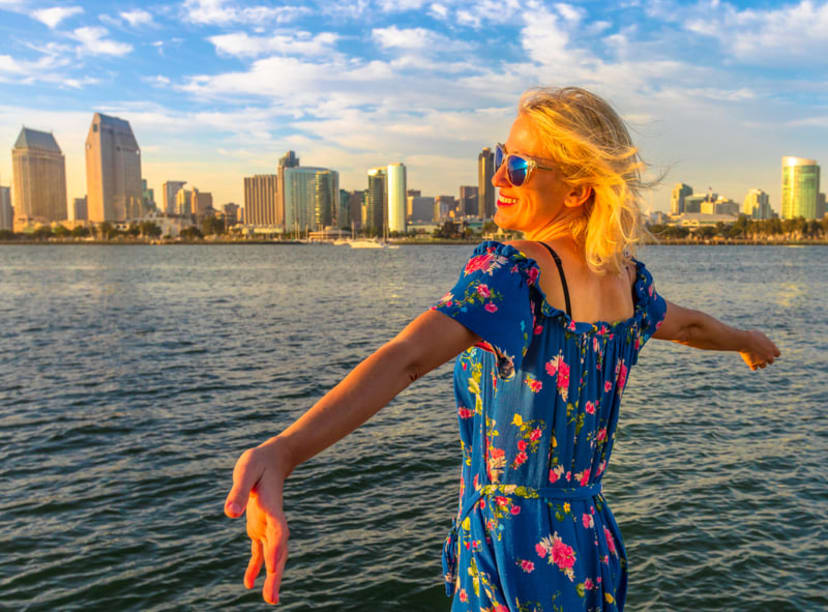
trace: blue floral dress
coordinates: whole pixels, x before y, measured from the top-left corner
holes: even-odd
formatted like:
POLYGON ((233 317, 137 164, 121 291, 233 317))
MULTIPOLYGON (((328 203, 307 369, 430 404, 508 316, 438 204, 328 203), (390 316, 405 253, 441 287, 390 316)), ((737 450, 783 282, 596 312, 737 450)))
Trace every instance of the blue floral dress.
POLYGON ((549 305, 537 282, 540 271, 537 263, 509 245, 491 241, 478 245, 454 288, 432 308, 460 322, 482 338, 481 343, 463 352, 455 361, 454 384, 462 451, 459 510, 443 550, 443 571, 453 611, 563 612, 623 609, 627 582, 626 556, 618 526, 601 492, 601 480, 610 459, 622 392, 639 351, 663 320, 667 308, 643 263, 636 260, 637 276, 634 286, 634 316, 620 322, 575 322, 564 312, 549 305))

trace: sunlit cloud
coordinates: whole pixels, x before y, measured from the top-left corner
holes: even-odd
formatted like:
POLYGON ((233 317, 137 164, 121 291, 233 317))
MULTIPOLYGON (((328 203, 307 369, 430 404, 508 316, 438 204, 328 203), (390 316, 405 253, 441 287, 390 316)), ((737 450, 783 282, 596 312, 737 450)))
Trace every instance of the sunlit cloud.
POLYGON ((70 7, 55 7, 44 9, 35 10, 31 14, 33 18, 45 24, 51 29, 55 28, 64 20, 75 15, 83 14, 84 10, 81 6, 74 6, 70 7))
POLYGON ((120 42, 107 38, 108 30, 102 27, 82 27, 74 30, 73 34, 73 38, 82 44, 78 49, 80 53, 87 53, 97 55, 107 55, 120 56, 125 55, 131 52, 133 48, 130 44, 120 42))

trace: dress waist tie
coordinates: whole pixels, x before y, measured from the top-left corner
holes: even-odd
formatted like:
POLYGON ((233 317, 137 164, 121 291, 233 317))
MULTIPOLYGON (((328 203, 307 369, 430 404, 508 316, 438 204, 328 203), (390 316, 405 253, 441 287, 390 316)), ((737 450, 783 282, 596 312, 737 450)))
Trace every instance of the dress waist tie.
POLYGON ((589 485, 571 488, 551 487, 534 488, 520 485, 502 484, 491 484, 482 486, 476 489, 471 493, 463 504, 460 514, 452 520, 452 526, 444 544, 442 558, 443 573, 446 583, 446 592, 449 597, 453 596, 457 567, 457 545, 458 529, 482 498, 495 495, 514 496, 526 499, 568 500, 576 500, 589 499, 601 494, 601 481, 589 485))

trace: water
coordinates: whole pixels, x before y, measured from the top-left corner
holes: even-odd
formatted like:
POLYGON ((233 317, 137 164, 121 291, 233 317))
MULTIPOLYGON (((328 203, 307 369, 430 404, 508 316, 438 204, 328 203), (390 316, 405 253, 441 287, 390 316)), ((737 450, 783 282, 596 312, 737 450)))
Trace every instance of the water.
MULTIPOLYGON (((452 286, 471 246, 406 247, 386 252, 319 246, 215 246, 0 246, 0 487, 0 608, 31 610, 82 610, 262 609, 260 590, 246 591, 241 582, 249 548, 242 522, 224 518, 223 503, 237 454, 285 427, 367 355, 452 286)), ((825 247, 662 247, 642 252, 661 293, 674 302, 704 310, 734 325, 763 329, 781 348, 782 357, 768 369, 751 372, 736 354, 704 352, 653 340, 643 351, 625 396, 613 460, 605 479, 605 493, 622 528, 630 562, 629 610, 808 610, 828 607, 825 535, 827 442, 826 405, 828 263, 825 247)), ((286 509, 293 539, 281 593, 282 610, 448 610, 440 573, 440 550, 456 504, 459 450, 451 385, 451 363, 414 384, 360 430, 296 470, 286 485, 286 509)))

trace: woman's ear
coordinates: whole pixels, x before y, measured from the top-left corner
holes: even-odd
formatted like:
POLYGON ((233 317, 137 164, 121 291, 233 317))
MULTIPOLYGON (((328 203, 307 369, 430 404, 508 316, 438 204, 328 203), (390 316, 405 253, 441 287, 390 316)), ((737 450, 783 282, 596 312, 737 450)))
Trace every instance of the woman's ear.
POLYGON ((585 205, 593 198, 594 192, 592 186, 583 184, 573 186, 567 195, 564 200, 564 204, 569 207, 576 208, 585 205))

